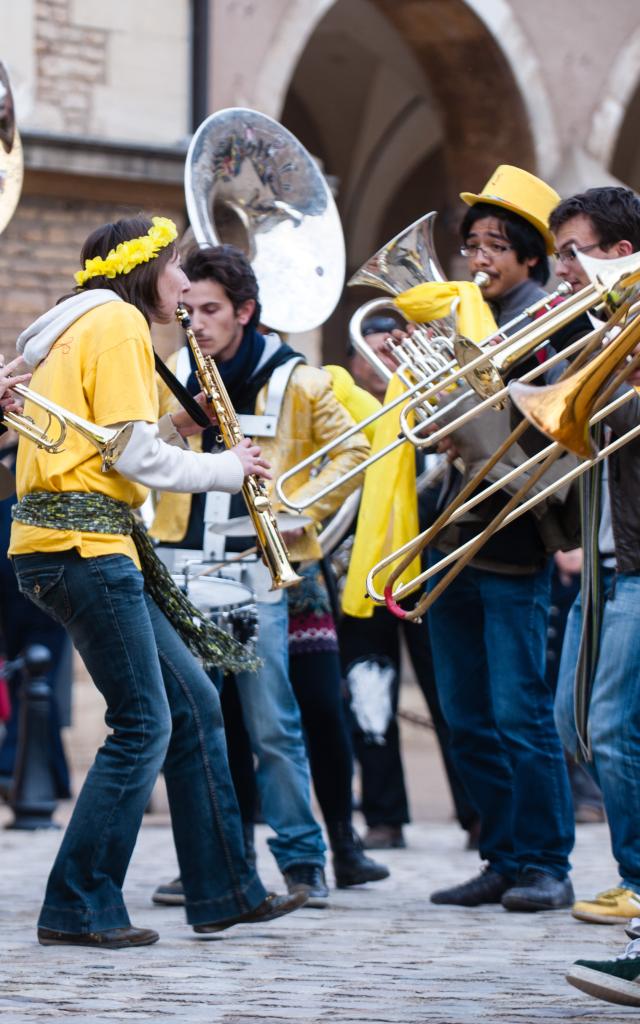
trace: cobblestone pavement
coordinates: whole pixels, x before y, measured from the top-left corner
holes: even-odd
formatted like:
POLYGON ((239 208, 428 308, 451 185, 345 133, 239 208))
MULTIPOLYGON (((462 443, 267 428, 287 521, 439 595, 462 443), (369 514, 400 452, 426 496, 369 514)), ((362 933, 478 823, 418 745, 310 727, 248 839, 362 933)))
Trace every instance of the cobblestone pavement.
MULTIPOLYGON (((158 928, 162 940, 154 946, 130 951, 100 951, 37 946, 34 926, 46 876, 61 834, 51 831, 29 833, 0 830, 0 962, 1 966, 0 1017, 2 1024, 56 1020, 86 1022, 172 1021, 235 1024, 310 1024, 314 1022, 386 1024, 466 1024, 470 1022, 619 1022, 633 1019, 634 1012, 585 997, 565 983, 564 971, 575 958, 608 956, 619 951, 625 940, 622 927, 591 926, 574 921, 567 912, 526 915, 510 914, 495 906, 471 910, 433 906, 427 898, 432 889, 474 874, 478 855, 462 850, 462 833, 454 824, 421 824, 408 828, 409 849, 384 854, 393 874, 388 881, 355 890, 335 892, 327 910, 304 909, 271 924, 239 926, 211 939, 197 938, 184 922, 181 909, 153 907, 148 899, 155 882, 174 876, 176 859, 165 815, 148 815, 140 836, 125 888, 133 923, 158 928)), ((615 882, 605 825, 580 826, 574 861, 574 881, 578 896, 587 896, 615 882)), ((279 878, 266 844, 266 827, 258 828, 259 863, 265 883, 278 888, 279 878)), ((0 824, 9 817, 0 810, 0 824)))

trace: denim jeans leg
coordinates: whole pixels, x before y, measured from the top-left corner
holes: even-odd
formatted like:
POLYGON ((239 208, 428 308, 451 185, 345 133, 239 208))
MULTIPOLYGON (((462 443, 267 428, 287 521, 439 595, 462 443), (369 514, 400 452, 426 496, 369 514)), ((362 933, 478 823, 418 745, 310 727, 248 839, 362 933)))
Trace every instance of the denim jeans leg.
POLYGON ((514 849, 520 870, 533 866, 559 878, 565 878, 569 870, 568 857, 574 842, 573 806, 564 755, 553 719, 553 692, 545 673, 545 660, 550 587, 549 567, 537 573, 515 576, 486 572, 479 574, 485 612, 485 638, 495 719, 512 771, 512 829, 514 849))
POLYGON ((186 899, 187 920, 192 924, 214 923, 253 909, 264 900, 266 893, 254 869, 246 863, 239 808, 229 770, 220 701, 217 688, 148 594, 147 605, 156 640, 173 726, 164 768, 174 837, 186 899))
POLYGON ((169 743, 171 724, 154 635, 143 593, 143 578, 130 559, 117 555, 82 560, 75 552, 21 556, 13 560, 21 591, 35 603, 65 625, 92 678, 107 703, 105 722, 112 731, 98 751, 79 795, 50 876, 39 925, 68 932, 83 933, 130 925, 121 889, 143 815, 169 743))
POLYGON ((571 757, 575 757, 578 749, 578 740, 576 730, 574 700, 576 667, 579 655, 582 615, 582 599, 579 591, 569 611, 562 647, 554 705, 554 721, 563 747, 571 757))
POLYGON ((281 871, 300 863, 323 865, 325 848, 321 830, 311 811, 309 765, 303 737, 300 712, 292 690, 288 668, 288 606, 285 599, 272 603, 259 602, 259 633, 257 652, 264 665, 256 672, 238 673, 237 684, 245 723, 258 764, 257 780, 263 816, 277 835, 267 840, 281 871))
POLYGON ((601 632, 600 648, 589 711, 589 727, 594 760, 601 787, 609 824, 613 852, 624 886, 640 894, 640 576, 619 574, 605 601, 601 632))
MULTIPOLYGON (((494 718, 483 629, 484 613, 477 581, 478 571, 467 566, 429 609, 428 617, 438 694, 445 720, 449 729, 452 758, 471 801, 479 814, 481 825, 479 844, 480 854, 494 870, 508 878, 515 878, 518 870, 512 847, 512 774, 494 718)), ((433 565, 442 555, 434 549, 428 557, 433 565)), ((428 582, 431 589, 437 581, 437 576, 428 582)))

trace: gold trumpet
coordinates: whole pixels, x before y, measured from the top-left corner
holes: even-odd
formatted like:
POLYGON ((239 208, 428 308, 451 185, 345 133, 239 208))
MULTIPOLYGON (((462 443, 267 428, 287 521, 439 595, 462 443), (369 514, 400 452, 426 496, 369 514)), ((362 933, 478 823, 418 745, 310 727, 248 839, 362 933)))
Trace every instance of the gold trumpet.
POLYGON ((616 338, 589 362, 585 361, 615 320, 628 314, 630 306, 628 301, 604 328, 589 335, 579 361, 586 364, 573 368, 556 384, 540 388, 531 388, 521 382, 513 382, 509 387, 509 393, 526 418, 516 429, 496 454, 465 487, 456 501, 444 511, 430 528, 374 566, 367 577, 367 592, 378 603, 386 603, 388 608, 399 617, 417 621, 493 534, 570 483, 610 454, 640 435, 640 426, 633 428, 598 453, 594 452, 588 437, 589 428, 615 411, 637 394, 632 389, 611 401, 612 395, 640 363, 640 354, 616 372, 618 366, 626 361, 640 339, 640 318, 629 319, 616 338), (441 529, 496 491, 504 488, 506 482, 534 467, 538 463, 532 474, 482 532, 394 591, 393 585, 405 569, 441 529), (479 485, 504 452, 505 445, 513 443, 525 430, 529 421, 554 442, 471 500, 465 500, 479 485), (567 450, 588 458, 528 499, 523 501, 555 461, 567 450), (410 611, 400 608, 397 602, 449 566, 454 566, 410 611), (374 581, 379 572, 401 559, 389 577, 382 595, 376 591, 374 581))
POLYGON ((108 472, 118 460, 129 440, 133 427, 132 422, 117 428, 99 426, 71 412, 41 395, 23 384, 16 384, 11 390, 45 411, 48 417, 46 425, 41 429, 29 415, 10 412, 3 413, 2 420, 5 425, 43 449, 52 454, 60 452, 69 427, 80 434, 98 450, 102 460, 102 472, 108 472), (52 437, 48 435, 54 423, 56 432, 52 437))

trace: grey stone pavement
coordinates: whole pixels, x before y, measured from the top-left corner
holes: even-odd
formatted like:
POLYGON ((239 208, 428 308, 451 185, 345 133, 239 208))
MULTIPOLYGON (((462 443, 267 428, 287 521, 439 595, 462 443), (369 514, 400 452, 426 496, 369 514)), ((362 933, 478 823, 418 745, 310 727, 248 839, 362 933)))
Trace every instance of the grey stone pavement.
MULTIPOLYGON (((576 957, 600 958, 620 952, 625 939, 622 926, 594 926, 577 922, 566 912, 516 916, 494 906, 473 910, 433 906, 429 901, 430 890, 475 874, 478 855, 464 850, 461 830, 452 823, 432 734, 409 727, 405 732, 408 774, 416 823, 407 830, 409 849, 384 853, 393 875, 387 882, 333 893, 328 910, 305 909, 269 924, 239 926, 210 939, 198 937, 186 926, 181 909, 153 907, 149 897, 155 884, 176 874, 176 860, 163 796, 160 791, 141 831, 126 883, 126 898, 133 923, 156 928, 162 936, 157 945, 130 951, 100 951, 38 946, 34 928, 48 870, 61 837, 61 831, 20 832, 0 828, 0 1022, 8 1024, 36 1021, 111 1022, 223 1022, 227 1024, 303 1024, 367 1022, 371 1024, 466 1024, 470 1022, 618 1022, 632 1020, 635 1012, 588 998, 565 983, 564 972, 576 957)), ((579 826, 573 877, 578 896, 587 896, 616 882, 605 825, 579 826)), ((92 743, 84 709, 70 744, 79 781, 92 743)), ((267 826, 258 827, 259 868, 268 887, 283 888, 266 844, 267 826)), ((9 810, 0 807, 0 826, 9 822, 9 810)), ((69 807, 63 804, 57 816, 61 822, 68 816, 69 807)))

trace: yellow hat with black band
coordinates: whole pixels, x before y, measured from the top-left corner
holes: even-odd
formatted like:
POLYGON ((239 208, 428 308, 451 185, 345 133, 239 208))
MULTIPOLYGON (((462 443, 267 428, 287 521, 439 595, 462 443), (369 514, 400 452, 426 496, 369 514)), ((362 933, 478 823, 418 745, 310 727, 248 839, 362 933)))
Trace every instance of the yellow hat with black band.
POLYGON ((520 168, 510 165, 500 165, 489 179, 481 193, 477 194, 466 192, 461 193, 460 197, 466 204, 471 206, 481 202, 501 207, 516 213, 533 225, 543 236, 548 254, 552 254, 555 247, 553 236, 548 225, 549 215, 562 199, 556 191, 536 176, 520 168))

